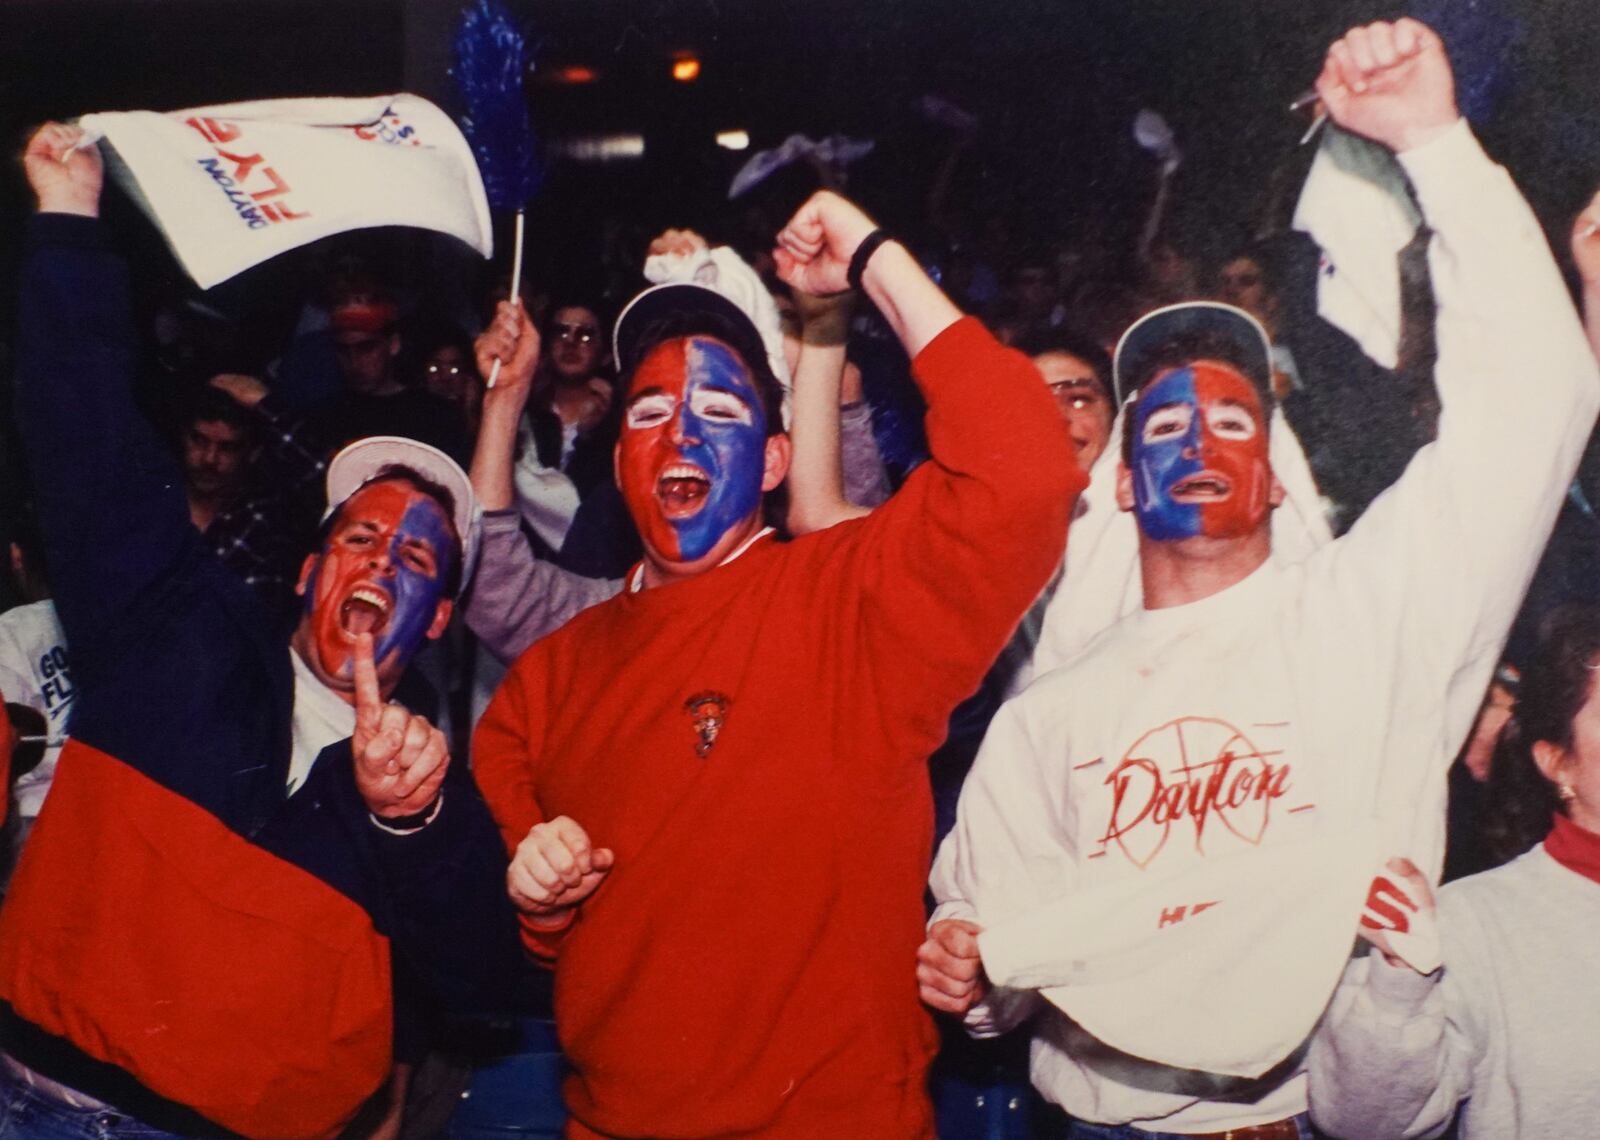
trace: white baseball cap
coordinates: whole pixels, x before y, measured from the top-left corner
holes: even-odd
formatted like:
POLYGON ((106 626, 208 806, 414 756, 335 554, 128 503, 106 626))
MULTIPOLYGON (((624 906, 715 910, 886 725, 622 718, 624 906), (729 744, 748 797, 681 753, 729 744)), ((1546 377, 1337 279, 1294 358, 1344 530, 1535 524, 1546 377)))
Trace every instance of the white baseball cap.
POLYGON ((464 590, 473 573, 479 549, 482 509, 467 475, 455 461, 438 448, 409 438, 393 436, 371 436, 354 441, 339 451, 328 464, 325 480, 327 506, 323 515, 324 522, 351 496, 391 468, 405 468, 446 489, 453 500, 452 520, 462 548, 462 571, 457 594, 464 590))

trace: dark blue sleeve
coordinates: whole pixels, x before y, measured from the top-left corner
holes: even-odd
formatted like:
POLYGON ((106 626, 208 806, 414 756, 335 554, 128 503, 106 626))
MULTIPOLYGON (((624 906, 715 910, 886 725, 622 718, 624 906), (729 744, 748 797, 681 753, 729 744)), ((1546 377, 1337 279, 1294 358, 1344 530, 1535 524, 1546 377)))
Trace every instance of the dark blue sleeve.
POLYGON ((56 606, 76 658, 92 657, 97 646, 116 634, 117 619, 135 599, 198 553, 202 541, 190 523, 176 462, 133 402, 137 347, 126 266, 110 249, 99 220, 60 214, 38 214, 29 220, 20 288, 16 381, 17 418, 45 535, 46 558, 56 606))

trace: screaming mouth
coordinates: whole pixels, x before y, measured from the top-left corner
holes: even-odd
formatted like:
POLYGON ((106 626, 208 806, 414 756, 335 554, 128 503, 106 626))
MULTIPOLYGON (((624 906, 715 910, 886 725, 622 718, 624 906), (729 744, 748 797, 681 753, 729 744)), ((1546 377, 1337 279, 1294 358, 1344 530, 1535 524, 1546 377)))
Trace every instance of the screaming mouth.
POLYGON ((1180 481, 1174 485, 1169 496, 1175 503, 1193 503, 1225 500, 1231 496, 1232 485, 1230 480, 1213 472, 1207 471, 1180 481))
POLYGON ((370 633, 375 639, 386 626, 391 607, 391 601, 383 592, 370 587, 358 586, 340 608, 340 624, 347 638, 353 642, 356 636, 362 633, 370 633))
POLYGON ((659 474, 656 489, 656 496, 667 518, 672 519, 686 518, 696 514, 703 506, 711 486, 708 474, 696 465, 681 462, 669 465, 659 474))

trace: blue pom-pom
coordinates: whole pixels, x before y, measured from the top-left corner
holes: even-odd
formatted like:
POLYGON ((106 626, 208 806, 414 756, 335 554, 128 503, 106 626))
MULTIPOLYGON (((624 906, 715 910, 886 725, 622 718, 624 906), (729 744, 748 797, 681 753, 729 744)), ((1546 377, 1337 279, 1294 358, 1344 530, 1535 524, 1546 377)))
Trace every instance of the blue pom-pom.
POLYGON ((491 208, 521 210, 539 187, 542 173, 538 159, 536 140, 529 123, 522 81, 527 62, 524 37, 504 7, 493 0, 477 0, 466 8, 454 43, 456 63, 452 71, 466 106, 460 125, 477 159, 491 208))
POLYGON ((1480 122, 1491 117, 1515 82, 1517 69, 1511 65, 1512 56, 1522 40, 1523 25, 1509 0, 1412 0, 1411 15, 1434 29, 1445 43, 1455 74, 1458 103, 1468 119, 1480 122))

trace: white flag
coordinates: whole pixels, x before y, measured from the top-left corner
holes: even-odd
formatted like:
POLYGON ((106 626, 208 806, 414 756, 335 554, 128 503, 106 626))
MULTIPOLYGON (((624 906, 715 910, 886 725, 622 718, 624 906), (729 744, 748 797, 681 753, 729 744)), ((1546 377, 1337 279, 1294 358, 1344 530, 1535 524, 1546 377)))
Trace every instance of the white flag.
POLYGON ((1422 218, 1410 198, 1405 174, 1388 149, 1330 125, 1325 129, 1291 224, 1295 229, 1309 233, 1321 249, 1318 289, 1318 314, 1354 339, 1369 358, 1387 369, 1396 367, 1401 318, 1398 254, 1413 238, 1422 218))
POLYGON ((115 112, 86 115, 79 121, 91 139, 102 140, 112 174, 152 217, 184 267, 202 288, 208 288, 289 249, 347 230, 390 225, 419 227, 455 236, 488 258, 493 252, 488 204, 474 157, 454 122, 431 103, 408 94, 361 98, 283 99, 223 105, 172 112, 115 112))

